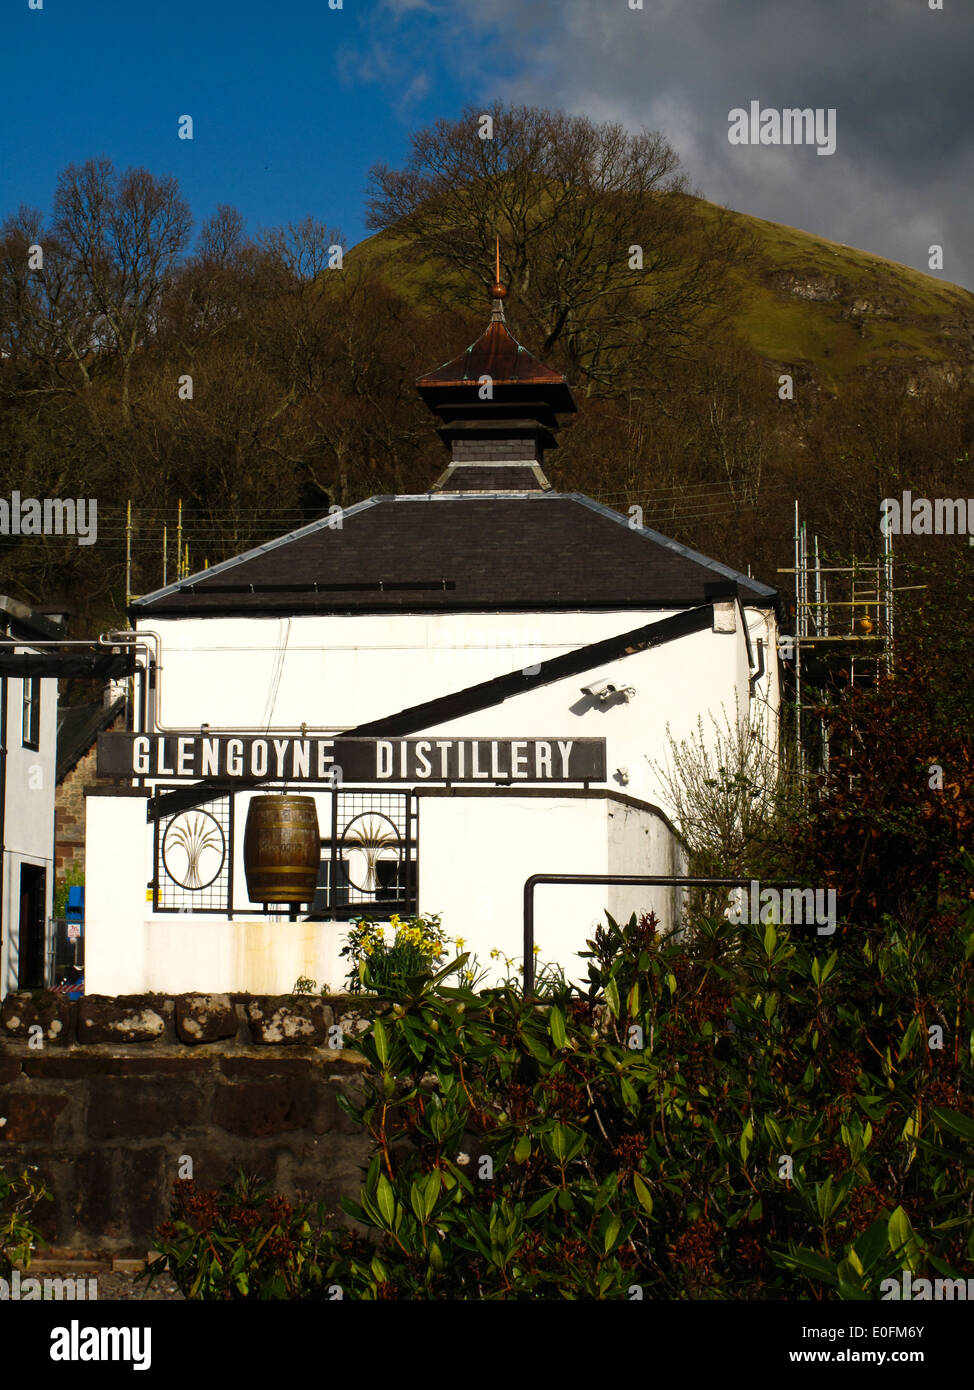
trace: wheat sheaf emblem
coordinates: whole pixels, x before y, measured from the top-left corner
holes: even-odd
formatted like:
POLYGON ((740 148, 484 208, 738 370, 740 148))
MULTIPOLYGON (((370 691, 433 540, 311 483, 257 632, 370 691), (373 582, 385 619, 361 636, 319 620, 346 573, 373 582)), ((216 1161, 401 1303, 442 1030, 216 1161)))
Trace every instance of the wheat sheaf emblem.
POLYGON ((204 886, 201 870, 201 862, 205 853, 209 850, 216 852, 223 861, 223 839, 218 824, 209 815, 197 814, 182 817, 171 826, 167 836, 167 850, 170 844, 175 848, 182 851, 186 859, 186 870, 180 881, 184 887, 190 890, 198 890, 204 886))

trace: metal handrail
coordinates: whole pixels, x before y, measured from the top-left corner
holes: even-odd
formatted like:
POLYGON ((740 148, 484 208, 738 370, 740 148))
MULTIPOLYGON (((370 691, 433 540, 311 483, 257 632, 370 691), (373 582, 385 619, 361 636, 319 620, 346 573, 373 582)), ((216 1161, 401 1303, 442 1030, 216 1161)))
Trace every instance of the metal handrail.
MULTIPOLYGON (((539 884, 577 884, 611 886, 633 885, 692 888, 699 887, 748 887, 754 878, 708 878, 667 875, 648 876, 644 875, 538 874, 527 878, 524 887, 523 947, 524 952, 523 987, 525 996, 534 988, 534 888, 539 884)), ((779 889, 799 887, 794 882, 762 881, 762 887, 779 889)))

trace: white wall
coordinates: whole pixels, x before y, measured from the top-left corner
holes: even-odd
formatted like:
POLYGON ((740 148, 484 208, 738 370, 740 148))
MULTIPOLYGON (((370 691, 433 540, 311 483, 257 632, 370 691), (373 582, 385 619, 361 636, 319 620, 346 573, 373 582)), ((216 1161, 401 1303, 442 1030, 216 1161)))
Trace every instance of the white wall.
MULTIPOLYGON (((439 912, 450 938, 461 937, 495 979, 503 977, 503 961, 491 963, 492 948, 521 965, 523 952, 523 889, 526 878, 536 873, 676 873, 672 834, 653 812, 602 797, 558 796, 548 797, 489 795, 421 796, 419 804, 419 909, 427 913, 439 912)), ((86 989, 90 993, 186 992, 190 991, 288 993, 301 975, 341 989, 349 966, 339 955, 347 929, 345 924, 259 918, 228 921, 220 915, 151 914, 145 885, 152 875, 152 834, 146 823, 144 797, 87 797, 87 897, 86 989)), ((585 964, 576 957, 617 891, 605 886, 539 885, 535 890, 535 937, 543 961, 560 961, 570 978, 585 979, 585 964)), ((661 915, 667 908, 662 897, 656 899, 661 915)))
MULTIPOLYGON (((201 619, 158 621, 153 627, 163 638, 163 670, 158 720, 166 728, 245 731, 307 727, 338 732, 672 615, 647 611, 628 613, 312 616, 279 619, 201 619)), ((705 735, 713 735, 709 715, 747 718, 751 708, 748 657, 740 609, 735 609, 735 632, 702 631, 638 654, 598 665, 591 672, 531 690, 484 711, 416 731, 468 737, 606 737, 608 772, 606 785, 671 810, 665 788, 650 764, 665 761, 667 726, 678 741, 692 735, 703 713, 705 735), (594 708, 580 690, 595 677, 637 689, 632 701, 594 708), (627 769, 628 783, 616 771, 627 769)), ((778 701, 775 652, 769 647, 754 706, 765 720, 778 701)), ((755 634, 776 635, 773 618, 748 609, 745 619, 755 634)))
POLYGON ((289 993, 300 975, 339 987, 348 966, 337 957, 344 928, 333 923, 291 922, 266 918, 229 921, 219 914, 152 913, 146 885, 152 878, 153 828, 146 823, 146 800, 141 797, 88 796, 86 800, 86 993, 120 994, 150 991, 177 993, 191 991, 289 993))
POLYGON ((17 987, 21 865, 26 863, 46 869, 45 919, 50 917, 53 898, 54 799, 56 770, 57 684, 55 680, 41 680, 39 750, 22 747, 23 680, 8 677, 7 690, 5 801, 3 836, 3 940, 0 949, 0 998, 17 987))
MULTIPOLYGON (((620 801, 607 803, 609 856, 609 872, 613 874, 680 875, 685 873, 685 855, 680 842, 663 819, 620 801)), ((682 897, 679 891, 661 887, 619 886, 607 890, 607 909, 618 923, 627 922, 632 914, 655 911, 662 931, 668 932, 681 926, 682 897)))
MULTIPOLYGON (((322 617, 156 620, 148 626, 163 638, 160 723, 175 730, 295 730, 304 721, 311 730, 340 731, 670 616, 649 612, 322 617)), ((668 727, 676 741, 694 735, 700 715, 710 736, 709 715, 765 719, 778 698, 774 618, 732 605, 722 614, 729 631, 706 630, 513 697, 492 708, 413 732, 440 736, 606 738, 608 788, 673 812, 653 763, 666 761, 668 727), (601 678, 637 691, 631 700, 600 707, 581 695, 581 686, 601 678), (745 620, 753 636, 767 636, 766 670, 751 704, 745 620)), ((524 879, 536 872, 682 873, 671 834, 650 812, 622 810, 622 803, 557 795, 546 796, 423 796, 420 801, 420 909, 441 912, 450 935, 464 937, 486 965, 492 947, 520 961, 524 879)), ((93 992, 208 989, 288 992, 299 974, 340 987, 347 965, 337 957, 344 930, 340 925, 147 913, 145 884, 152 876, 152 837, 141 798, 88 798, 87 988, 93 992)), ((537 938, 544 955, 585 972, 574 956, 607 907, 621 920, 646 907, 647 894, 616 889, 543 886, 537 890, 537 938)), ((237 796, 235 908, 246 909, 241 851, 247 796, 237 796)), ((664 920, 672 906, 662 893, 648 898, 664 920)))

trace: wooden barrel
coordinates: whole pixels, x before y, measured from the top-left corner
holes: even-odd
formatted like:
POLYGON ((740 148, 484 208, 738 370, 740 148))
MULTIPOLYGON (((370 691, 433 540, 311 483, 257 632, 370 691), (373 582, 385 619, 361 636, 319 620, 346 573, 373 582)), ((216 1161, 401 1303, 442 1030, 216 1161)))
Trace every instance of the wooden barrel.
POLYGON ((266 795, 253 797, 249 805, 244 840, 244 858, 248 895, 253 903, 310 903, 315 895, 320 857, 319 829, 314 798, 309 796, 266 795))

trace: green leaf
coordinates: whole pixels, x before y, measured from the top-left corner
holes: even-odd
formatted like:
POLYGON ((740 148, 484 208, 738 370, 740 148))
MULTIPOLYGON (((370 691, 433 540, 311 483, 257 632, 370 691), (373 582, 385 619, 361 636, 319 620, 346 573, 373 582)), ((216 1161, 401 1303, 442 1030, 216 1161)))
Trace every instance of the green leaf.
POLYGON ((635 1089, 625 1076, 620 1076, 620 1083, 621 1091, 624 1102, 629 1110, 634 1112, 638 1109, 639 1103, 638 1095, 635 1089))
POLYGON ((539 1061, 543 1063, 546 1067, 551 1065, 552 1061, 551 1055, 539 1040, 529 1033, 523 1035, 524 1043, 530 1053, 539 1061))
POLYGON ((518 1140, 514 1150, 514 1158, 516 1162, 520 1163, 525 1161, 529 1158, 532 1146, 530 1135, 524 1134, 518 1140))
POLYGON ((888 1225, 888 1236, 890 1251, 896 1258, 905 1259, 912 1272, 916 1273, 920 1265, 921 1248, 906 1212, 902 1206, 898 1206, 890 1217, 888 1225))
POLYGON ((526 1214, 529 1219, 547 1210, 555 1200, 558 1194, 559 1189, 553 1187, 546 1192, 529 1207, 526 1214))
POLYGON ((389 1055, 388 1042, 384 1026, 381 1019, 376 1017, 373 1028, 373 1036, 378 1056, 383 1066, 387 1066, 389 1055))
POLYGON ((553 1004, 549 1016, 549 1031, 556 1048, 560 1049, 566 1046, 566 1030, 564 1017, 558 1007, 553 1004))
POLYGON ((652 1195, 647 1185, 643 1179, 638 1173, 634 1172, 633 1177, 633 1183, 634 1191, 639 1202, 648 1215, 652 1215, 654 1205, 652 1195))
POLYGON ((613 1017, 618 1017, 620 1010, 620 1002, 618 988, 614 979, 611 978, 606 981, 604 988, 605 997, 613 1017))
POLYGON ((606 1228, 603 1240, 604 1253, 608 1254, 613 1247, 618 1236, 621 1226, 621 1220, 618 1215, 613 1214, 610 1219, 606 1228))
POLYGON ((878 1218, 855 1240, 855 1249, 864 1269, 868 1272, 878 1260, 885 1259, 888 1249, 888 1242, 887 1221, 883 1218, 878 1218))
POLYGON ((906 1029, 898 1053, 898 1060, 902 1062, 911 1050, 916 1040, 920 1027, 921 1021, 919 1015, 914 1015, 906 1029))
POLYGON ((428 1220, 434 1209, 441 1190, 439 1172, 433 1171, 427 1177, 424 1187, 424 1216, 428 1220))
POLYGON ((937 1128, 944 1129, 969 1141, 974 1141, 974 1119, 954 1110, 943 1108, 932 1108, 930 1114, 937 1128))
POLYGON ((793 1252, 772 1252, 772 1258, 778 1263, 816 1279, 822 1280, 834 1287, 838 1282, 836 1270, 833 1262, 815 1252, 805 1249, 800 1249, 793 1252))
POLYGON ((396 1202, 392 1186, 384 1174, 379 1174, 376 1196, 379 1210, 385 1224, 391 1229, 394 1221, 396 1202))

